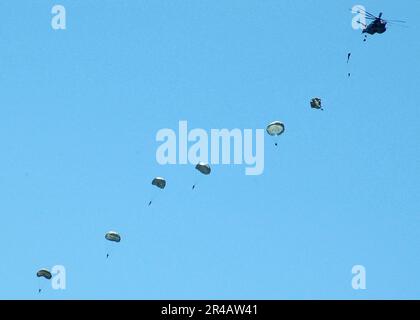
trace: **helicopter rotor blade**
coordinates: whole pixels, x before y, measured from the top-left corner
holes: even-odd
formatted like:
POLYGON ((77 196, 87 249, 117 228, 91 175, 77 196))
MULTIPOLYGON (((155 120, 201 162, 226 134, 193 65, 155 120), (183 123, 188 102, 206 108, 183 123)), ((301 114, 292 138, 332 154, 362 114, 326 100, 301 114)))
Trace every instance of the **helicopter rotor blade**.
POLYGON ((370 13, 366 11, 364 11, 365 14, 373 18, 377 18, 376 19, 380 17, 375 16, 375 15, 370 13))
POLYGON ((406 23, 406 21, 402 20, 394 20, 382 19, 383 12, 382 14, 382 11, 379 15, 379 17, 377 17, 369 12, 361 8, 360 7, 357 11, 350 9, 352 13, 361 13, 365 15, 365 19, 370 20, 376 20, 378 19, 383 22, 391 24, 398 23, 406 23))
POLYGON ((406 25, 405 25, 397 23, 392 22, 388 22, 387 24, 393 26, 393 27, 396 26, 403 28, 410 28, 406 25))
POLYGON ((360 21, 357 21, 358 24, 360 24, 366 28, 368 26, 360 21))
POLYGON ((359 8, 358 11, 354 12, 354 11, 351 12, 356 13, 361 13, 365 14, 365 15, 370 17, 374 19, 375 19, 379 18, 374 15, 370 13, 363 9, 359 8))
POLYGON ((379 19, 373 15, 369 15, 365 13, 367 12, 359 11, 351 11, 352 13, 363 14, 365 19, 372 20, 374 20, 379 19))
POLYGON ((406 23, 406 21, 402 20, 395 20, 381 19, 384 21, 391 23, 406 23))

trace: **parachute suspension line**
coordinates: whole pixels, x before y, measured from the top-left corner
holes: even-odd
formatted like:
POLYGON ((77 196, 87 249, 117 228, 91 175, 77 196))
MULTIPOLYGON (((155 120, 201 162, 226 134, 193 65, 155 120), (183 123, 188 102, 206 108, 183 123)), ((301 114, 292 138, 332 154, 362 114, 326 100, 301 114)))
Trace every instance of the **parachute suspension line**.
POLYGON ((150 201, 148 203, 148 207, 150 207, 155 201, 159 199, 160 194, 159 194, 161 190, 154 190, 151 194, 150 201))
POLYGON ((44 291, 46 291, 42 289, 45 289, 45 286, 43 281, 42 280, 44 279, 38 278, 38 294, 39 294, 44 291))
POLYGON ((157 194, 156 196, 156 190, 154 190, 150 192, 150 195, 149 199, 150 199, 148 203, 148 207, 149 207, 155 202, 157 194))
POLYGON ((159 195, 159 193, 158 192, 163 190, 166 186, 166 181, 164 178, 160 177, 157 177, 153 179, 151 184, 159 189, 160 190, 156 190, 156 188, 152 193, 151 199, 150 200, 148 204, 149 207, 153 202, 159 195))
POLYGON ((202 180, 203 178, 201 174, 199 176, 195 177, 194 182, 192 186, 192 190, 195 190, 202 182, 202 180))
POLYGON ((155 193, 152 191, 151 191, 149 199, 150 199, 148 203, 148 207, 150 207, 155 199, 155 193))
POLYGON ((38 294, 40 294, 42 290, 41 285, 41 281, 39 280, 42 280, 38 277, 37 281, 38 283, 38 294))

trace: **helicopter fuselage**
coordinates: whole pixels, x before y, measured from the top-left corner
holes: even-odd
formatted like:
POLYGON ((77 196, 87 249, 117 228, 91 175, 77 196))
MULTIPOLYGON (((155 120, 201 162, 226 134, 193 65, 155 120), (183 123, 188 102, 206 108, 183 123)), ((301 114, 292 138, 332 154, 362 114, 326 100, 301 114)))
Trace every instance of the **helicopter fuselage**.
POLYGON ((373 35, 376 33, 381 34, 385 32, 386 30, 386 25, 387 23, 381 19, 378 18, 369 24, 362 32, 363 33, 367 33, 371 35, 373 35))

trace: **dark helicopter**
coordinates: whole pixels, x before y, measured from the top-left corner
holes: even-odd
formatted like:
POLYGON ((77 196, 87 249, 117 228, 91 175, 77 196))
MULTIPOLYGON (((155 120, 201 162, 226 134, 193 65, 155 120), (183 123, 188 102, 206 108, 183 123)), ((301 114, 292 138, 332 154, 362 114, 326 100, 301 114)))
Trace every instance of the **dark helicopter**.
POLYGON ((362 33, 366 33, 371 35, 378 34, 383 34, 387 29, 387 24, 398 23, 405 23, 405 21, 399 20, 388 20, 382 19, 382 12, 380 13, 378 17, 362 9, 358 9, 361 11, 356 12, 363 14, 367 20, 373 20, 367 25, 363 24, 362 22, 358 21, 358 23, 362 24, 364 28, 363 27, 362 33))
POLYGON ((387 21, 381 19, 382 15, 382 11, 379 15, 379 17, 374 17, 370 18, 369 16, 366 16, 366 19, 374 19, 372 22, 363 29, 362 33, 367 33, 371 35, 373 35, 376 33, 381 34, 385 32, 386 30, 387 21))

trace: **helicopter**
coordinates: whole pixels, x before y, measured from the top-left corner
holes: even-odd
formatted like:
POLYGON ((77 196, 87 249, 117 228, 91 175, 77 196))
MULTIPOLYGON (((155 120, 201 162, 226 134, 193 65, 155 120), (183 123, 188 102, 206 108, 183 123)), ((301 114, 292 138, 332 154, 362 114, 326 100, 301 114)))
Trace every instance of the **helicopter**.
MULTIPOLYGON (((372 22, 371 22, 367 25, 359 21, 357 22, 360 24, 364 27, 362 31, 362 35, 366 33, 371 35, 378 34, 383 34, 387 29, 387 24, 398 23, 404 23, 407 21, 399 20, 388 20, 382 19, 382 17, 383 13, 381 12, 378 17, 362 9, 358 9, 360 10, 356 13, 360 13, 364 15, 366 20, 372 20, 372 22)), ((366 34, 365 37, 366 39, 366 34)))
MULTIPOLYGON (((362 31, 362 33, 367 33, 371 35, 373 35, 376 33, 381 34, 385 32, 386 30, 387 21, 383 20, 382 19, 382 11, 379 15, 379 17, 373 17, 370 19, 374 19, 369 25, 365 26, 365 27, 362 31)), ((367 16, 366 19, 368 19, 371 17, 367 16)))

